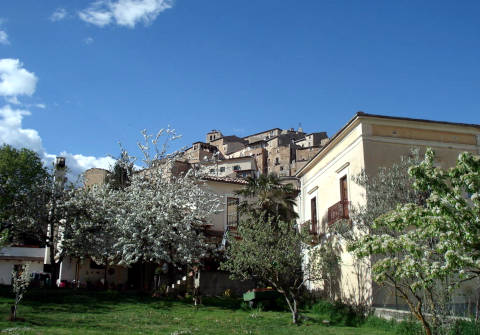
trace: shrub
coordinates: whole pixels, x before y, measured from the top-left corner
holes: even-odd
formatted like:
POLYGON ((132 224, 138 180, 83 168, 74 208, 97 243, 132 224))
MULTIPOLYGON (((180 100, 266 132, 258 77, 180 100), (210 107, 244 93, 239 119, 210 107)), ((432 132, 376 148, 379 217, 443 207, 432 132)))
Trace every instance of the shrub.
POLYGON ((480 323, 478 322, 473 321, 457 320, 453 325, 448 334, 451 335, 480 335, 480 323))
POLYGON ((312 306, 312 311, 315 313, 327 318, 332 325, 358 326, 364 322, 365 318, 364 316, 356 312, 352 306, 339 302, 332 303, 325 301, 320 301, 312 306))

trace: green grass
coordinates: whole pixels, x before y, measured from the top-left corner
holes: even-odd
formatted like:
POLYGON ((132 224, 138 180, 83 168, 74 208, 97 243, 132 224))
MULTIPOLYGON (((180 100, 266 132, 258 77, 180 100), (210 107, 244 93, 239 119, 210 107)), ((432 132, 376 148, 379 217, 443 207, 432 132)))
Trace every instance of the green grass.
POLYGON ((360 327, 334 326, 326 326, 322 324, 323 316, 311 311, 306 311, 307 319, 299 326, 291 325, 290 313, 281 311, 246 310, 240 308, 241 301, 227 298, 204 299, 204 305, 196 310, 190 302, 151 298, 147 296, 139 296, 132 294, 112 292, 94 292, 63 290, 33 290, 25 298, 18 310, 18 317, 25 318, 24 322, 13 322, 7 321, 10 303, 14 300, 6 288, 0 288, 0 334, 170 334, 289 334, 391 334, 385 327, 373 327, 367 323, 360 327))

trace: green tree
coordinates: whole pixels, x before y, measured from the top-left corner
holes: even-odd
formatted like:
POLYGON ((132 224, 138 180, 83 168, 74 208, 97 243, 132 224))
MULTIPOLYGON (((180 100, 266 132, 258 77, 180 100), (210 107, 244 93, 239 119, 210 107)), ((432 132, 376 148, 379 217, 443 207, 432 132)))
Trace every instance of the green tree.
POLYGON ((295 221, 297 215, 294 210, 294 199, 297 194, 290 184, 285 185, 281 184, 280 179, 274 174, 262 175, 257 179, 249 178, 246 188, 236 193, 247 198, 240 206, 241 219, 238 230, 240 240, 230 236, 226 260, 221 264, 221 268, 231 273, 233 278, 238 278, 242 280, 251 279, 270 284, 273 288, 283 295, 291 311, 293 323, 297 323, 299 318, 298 309, 299 298, 306 282, 314 279, 313 276, 321 273, 312 269, 319 262, 310 262, 302 266, 304 257, 309 253, 310 259, 314 259, 314 249, 310 249, 309 243, 311 239, 306 231, 300 231, 295 221))
POLYGON ((277 291, 283 295, 292 313, 292 323, 298 323, 299 317, 298 304, 305 282, 309 280, 316 280, 314 276, 320 272, 313 268, 316 262, 302 265, 305 255, 310 252, 310 259, 314 259, 313 255, 314 249, 310 249, 306 242, 310 239, 305 232, 300 232, 296 224, 292 221, 284 221, 272 216, 266 211, 258 215, 251 213, 245 216, 239 226, 239 233, 241 239, 231 239, 227 252, 226 259, 221 265, 221 269, 231 272, 233 278, 244 280, 252 279, 269 284, 277 291))
POLYGON ((280 178, 274 174, 261 175, 257 178, 250 177, 247 179, 248 185, 243 189, 236 192, 247 199, 240 204, 240 212, 250 212, 259 215, 264 212, 268 214, 272 220, 282 220, 289 221, 298 217, 294 210, 295 198, 298 192, 293 188, 291 184, 282 184, 280 178))
POLYGON ((110 172, 107 176, 106 181, 111 187, 118 190, 123 189, 130 185, 131 179, 134 169, 134 164, 129 155, 127 151, 122 148, 120 155, 116 160, 110 172))
POLYGON ((16 149, 9 145, 4 145, 0 147, 0 232, 7 242, 39 244, 39 239, 32 232, 19 229, 14 220, 12 220, 16 213, 32 194, 36 192, 39 185, 49 178, 48 170, 44 167, 38 154, 31 150, 27 149, 16 149))

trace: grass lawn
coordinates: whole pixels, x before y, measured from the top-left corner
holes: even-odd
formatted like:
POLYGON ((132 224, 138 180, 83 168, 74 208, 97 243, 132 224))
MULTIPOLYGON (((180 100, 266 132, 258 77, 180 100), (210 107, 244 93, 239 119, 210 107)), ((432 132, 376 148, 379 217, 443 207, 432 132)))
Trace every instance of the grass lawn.
POLYGON ((371 329, 367 325, 358 328, 348 327, 326 326, 322 324, 323 317, 307 311, 304 315, 310 317, 299 326, 291 325, 289 312, 246 310, 239 309, 239 302, 232 299, 204 299, 204 305, 196 309, 187 301, 174 301, 142 297, 132 294, 112 292, 93 292, 66 290, 35 290, 27 294, 18 311, 18 317, 25 318, 25 321, 13 322, 7 321, 11 304, 13 300, 8 288, 0 288, 0 334, 160 334, 289 334, 389 334, 388 330, 371 329))

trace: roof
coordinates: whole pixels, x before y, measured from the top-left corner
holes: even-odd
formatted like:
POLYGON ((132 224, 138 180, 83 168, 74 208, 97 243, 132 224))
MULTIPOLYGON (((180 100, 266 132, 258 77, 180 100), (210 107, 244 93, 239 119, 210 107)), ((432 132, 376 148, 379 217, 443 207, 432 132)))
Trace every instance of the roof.
POLYGON ((44 257, 23 256, 22 256, 0 256, 0 260, 11 260, 16 261, 14 260, 23 261, 37 261, 42 262, 44 261, 44 257))
POLYGON ((415 118, 401 117, 382 115, 374 114, 370 114, 359 111, 355 115, 349 122, 350 123, 357 117, 362 116, 375 118, 379 118, 397 120, 401 120, 418 122, 422 122, 440 124, 452 125, 461 126, 468 126, 478 128, 480 128, 480 124, 473 124, 463 123, 444 121, 440 121, 424 119, 415 118))
POLYGON ((247 185, 248 183, 248 181, 244 180, 244 179, 228 177, 210 176, 203 176, 202 179, 210 181, 219 182, 236 184, 247 185))
POLYGON ((247 145, 250 146, 255 145, 260 143, 264 143, 267 141, 262 139, 261 140, 253 141, 255 142, 251 142, 247 145))
POLYGON ((360 111, 359 111, 332 137, 326 145, 322 147, 318 153, 312 157, 310 161, 299 170, 294 176, 299 177, 311 164, 314 160, 326 150, 330 148, 333 144, 335 140, 347 128, 356 120, 361 117, 374 118, 378 118, 392 120, 398 120, 418 122, 422 122, 435 124, 439 124, 459 126, 464 126, 478 128, 480 129, 480 124, 472 124, 443 121, 429 120, 425 119, 402 117, 390 116, 374 114, 370 114, 360 111))
POLYGON ((263 133, 269 132, 275 130, 283 130, 280 128, 274 128, 267 130, 263 131, 253 134, 243 137, 244 139, 250 137, 262 134, 263 133))
POLYGON ((305 140, 307 136, 318 134, 321 135, 325 135, 326 137, 324 138, 328 138, 327 133, 327 132, 323 131, 325 132, 314 132, 306 134, 305 135, 304 137, 294 141, 296 142, 303 141, 305 140))
POLYGON ((247 159, 251 160, 255 160, 255 158, 251 156, 245 156, 241 157, 229 158, 217 161, 216 163, 220 164, 224 162, 227 163, 230 161, 243 160, 247 160, 247 159))
POLYGON ((239 142, 245 144, 248 142, 243 138, 241 138, 237 136, 233 135, 228 135, 230 136, 223 136, 213 140, 210 143, 218 141, 222 139, 225 141, 223 142, 239 142))
POLYGON ((209 143, 204 142, 200 141, 196 141, 198 142, 193 142, 193 144, 201 144, 213 147, 217 148, 215 147, 217 146, 212 145, 209 143))

